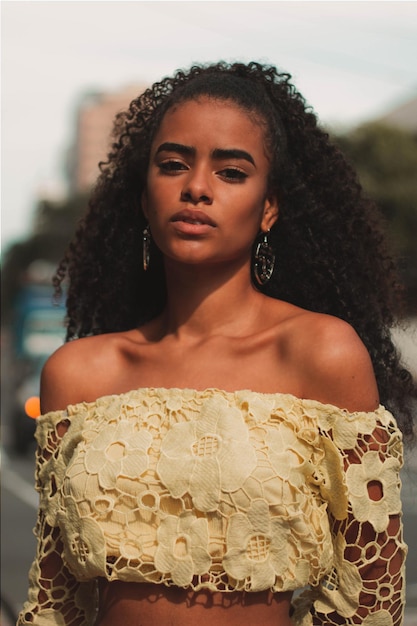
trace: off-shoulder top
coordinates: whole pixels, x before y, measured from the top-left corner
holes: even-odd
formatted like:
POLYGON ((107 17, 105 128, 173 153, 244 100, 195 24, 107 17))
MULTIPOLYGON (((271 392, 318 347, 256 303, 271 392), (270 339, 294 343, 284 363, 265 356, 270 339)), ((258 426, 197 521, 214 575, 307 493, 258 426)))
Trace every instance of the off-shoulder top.
POLYGON ((103 397, 93 402, 79 404, 38 417, 36 485, 41 499, 37 524, 38 552, 30 572, 29 597, 19 617, 18 625, 61 626, 92 626, 96 609, 96 582, 99 576, 111 581, 148 582, 198 590, 258 592, 267 589, 278 592, 308 587, 295 601, 293 624, 363 624, 367 626, 400 626, 404 601, 404 561, 406 547, 402 540, 399 468, 402 464, 402 438, 392 415, 382 407, 373 412, 350 412, 312 400, 303 400, 290 395, 237 391, 173 389, 139 389, 127 393, 103 397), (375 484, 377 497, 368 489, 375 484))

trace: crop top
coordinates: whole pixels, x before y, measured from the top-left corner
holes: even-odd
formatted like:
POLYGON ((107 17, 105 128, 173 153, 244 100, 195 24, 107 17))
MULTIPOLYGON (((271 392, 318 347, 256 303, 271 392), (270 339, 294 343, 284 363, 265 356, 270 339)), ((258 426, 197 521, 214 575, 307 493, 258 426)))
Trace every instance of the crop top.
POLYGON ((402 464, 402 437, 391 414, 381 406, 374 412, 351 412, 329 405, 284 394, 266 394, 250 391, 227 392, 216 389, 141 389, 76 405, 38 417, 36 483, 40 498, 37 526, 38 552, 30 571, 29 597, 19 616, 18 625, 61 626, 92 626, 97 606, 97 578, 102 577, 109 581, 148 582, 198 590, 254 592, 267 589, 277 592, 306 588, 294 601, 293 623, 302 626, 317 624, 362 624, 366 626, 401 626, 404 601, 404 564, 406 548, 402 538, 399 470, 402 464))

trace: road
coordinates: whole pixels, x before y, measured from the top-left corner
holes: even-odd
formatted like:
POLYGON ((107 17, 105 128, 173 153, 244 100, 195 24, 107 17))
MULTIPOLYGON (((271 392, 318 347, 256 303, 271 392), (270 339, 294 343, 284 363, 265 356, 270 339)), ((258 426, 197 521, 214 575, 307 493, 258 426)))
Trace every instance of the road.
MULTIPOLYGON (((35 539, 32 532, 36 518, 37 496, 33 489, 33 450, 25 457, 11 457, 2 452, 2 497, 1 552, 2 597, 6 598, 15 613, 26 598, 27 588, 27 575, 35 550, 35 539)), ((417 478, 417 460, 410 455, 403 473, 403 498, 405 539, 409 546, 410 554, 407 570, 407 608, 404 626, 417 626, 417 558, 417 504, 416 490, 417 478)), ((10 622, 2 615, 1 626, 9 626, 10 622)))
MULTIPOLYGON (((36 543, 32 530, 35 524, 36 518, 37 495, 33 488, 33 472, 34 466, 31 454, 24 458, 7 458, 2 451, 1 532, 1 561, 2 601, 4 597, 15 614, 26 598, 27 588, 28 571, 35 552, 36 543)), ((5 617, 2 612, 1 626, 6 626, 5 617)))

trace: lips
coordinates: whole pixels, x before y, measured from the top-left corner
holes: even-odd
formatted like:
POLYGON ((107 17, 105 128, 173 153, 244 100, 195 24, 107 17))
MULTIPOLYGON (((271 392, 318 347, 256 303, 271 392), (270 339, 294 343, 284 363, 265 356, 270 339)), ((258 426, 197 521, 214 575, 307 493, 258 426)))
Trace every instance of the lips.
POLYGON ((185 209, 173 215, 171 219, 172 222, 182 222, 194 225, 207 225, 212 227, 216 227, 216 223, 207 214, 199 210, 185 209))

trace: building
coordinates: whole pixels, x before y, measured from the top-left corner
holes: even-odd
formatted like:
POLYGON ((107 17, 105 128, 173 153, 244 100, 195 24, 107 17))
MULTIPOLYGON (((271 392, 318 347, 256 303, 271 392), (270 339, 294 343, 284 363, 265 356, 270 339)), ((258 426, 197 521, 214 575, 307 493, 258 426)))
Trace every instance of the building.
POLYGON ((416 135, 417 135, 417 96, 394 108, 378 119, 378 121, 388 125, 397 127, 416 135))
POLYGON ((117 113, 127 108, 131 101, 146 89, 147 85, 131 85, 122 90, 113 92, 93 92, 85 94, 81 100, 76 113, 76 126, 74 143, 69 153, 67 163, 70 192, 74 194, 88 192, 98 176, 99 172, 98 164, 106 158, 110 145, 110 135, 112 130, 114 118, 117 113))

